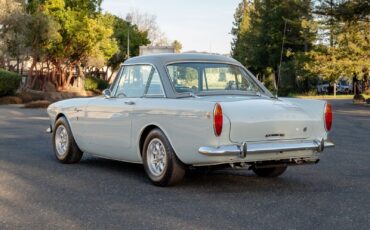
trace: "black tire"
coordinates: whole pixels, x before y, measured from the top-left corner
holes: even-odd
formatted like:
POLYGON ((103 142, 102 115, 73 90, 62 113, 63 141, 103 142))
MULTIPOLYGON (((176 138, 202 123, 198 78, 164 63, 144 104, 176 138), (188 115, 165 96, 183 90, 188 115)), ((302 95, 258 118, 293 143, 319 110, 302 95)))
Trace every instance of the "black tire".
POLYGON ((181 181, 185 175, 186 167, 177 157, 173 149, 168 140, 164 134, 160 129, 153 129, 148 135, 145 140, 142 153, 143 161, 144 168, 147 175, 153 184, 160 186, 170 186, 175 184, 181 181), (160 149, 164 151, 164 156, 160 159, 165 159, 165 163, 163 169, 163 171, 156 175, 154 172, 157 168, 153 164, 155 163, 150 163, 153 158, 154 154, 152 154, 150 150, 148 152, 149 144, 155 147, 157 142, 161 147, 164 146, 160 149))
POLYGON ((277 167, 261 168, 257 168, 253 167, 252 169, 255 174, 261 177, 277 177, 281 175, 286 171, 287 167, 288 166, 283 166, 281 167, 277 167))
POLYGON ((53 147, 55 155, 58 161, 62 163, 67 164, 78 163, 82 157, 83 153, 78 147, 75 141, 69 125, 65 117, 61 117, 56 121, 55 126, 53 133, 53 147), (61 150, 62 147, 56 143, 59 143, 60 136, 61 135, 56 133, 61 132, 63 132, 63 129, 65 129, 67 136, 65 139, 66 144, 64 145, 65 147, 65 151, 61 150))

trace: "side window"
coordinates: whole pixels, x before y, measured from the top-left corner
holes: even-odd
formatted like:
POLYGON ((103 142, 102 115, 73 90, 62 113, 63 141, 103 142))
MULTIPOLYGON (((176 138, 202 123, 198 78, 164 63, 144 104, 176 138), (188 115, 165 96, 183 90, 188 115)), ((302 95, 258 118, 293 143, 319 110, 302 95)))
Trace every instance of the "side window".
POLYGON ((194 92, 198 91, 199 83, 199 73, 197 69, 191 66, 174 65, 174 66, 170 65, 167 67, 170 74, 169 74, 177 92, 181 93, 188 92, 194 92))
POLYGON ((149 65, 134 65, 132 66, 124 66, 120 73, 120 78, 117 84, 115 93, 115 97, 127 97, 134 98, 143 97, 144 95, 153 96, 164 95, 163 92, 162 85, 160 81, 159 76, 155 69, 149 65))

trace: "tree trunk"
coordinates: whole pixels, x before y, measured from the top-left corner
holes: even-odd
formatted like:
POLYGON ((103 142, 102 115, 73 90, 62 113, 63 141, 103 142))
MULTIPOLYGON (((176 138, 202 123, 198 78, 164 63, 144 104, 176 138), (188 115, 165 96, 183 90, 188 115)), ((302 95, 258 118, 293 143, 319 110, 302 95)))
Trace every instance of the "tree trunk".
POLYGON ((31 66, 28 72, 28 77, 26 85, 26 87, 32 89, 33 75, 33 71, 37 63, 35 58, 31 58, 33 59, 32 62, 31 66))
POLYGON ((20 59, 18 54, 16 61, 17 62, 16 67, 16 71, 19 75, 20 73, 19 69, 20 70, 19 66, 20 64, 20 59))
POLYGON ((363 85, 362 89, 363 87, 363 92, 367 92, 368 88, 369 88, 368 81, 368 75, 366 74, 364 74, 363 79, 363 85))
POLYGON ((69 68, 69 74, 67 79, 66 80, 65 84, 65 88, 68 88, 70 84, 73 77, 73 69, 71 65, 69 68))
POLYGON ((56 90, 57 88, 58 90, 58 84, 56 78, 56 70, 57 72, 56 67, 55 65, 52 70, 50 75, 51 81, 54 85, 56 90))
POLYGON ((63 81, 61 85, 61 89, 63 89, 64 90, 68 88, 70 84, 73 77, 73 70, 72 68, 73 64, 72 64, 68 67, 69 71, 68 76, 66 76, 67 72, 67 67, 64 68, 62 73, 63 79, 63 81))
POLYGON ((22 59, 21 66, 21 73, 19 74, 23 75, 24 69, 24 59, 22 59))
POLYGON ((81 64, 80 62, 77 66, 78 70, 78 85, 77 85, 79 89, 83 89, 84 87, 84 82, 85 76, 84 71, 81 65, 81 64))
MULTIPOLYGON (((30 89, 34 89, 36 81, 37 80, 39 75, 37 75, 37 73, 36 74, 33 78, 30 86, 30 89)), ((35 72, 37 72, 37 69, 36 70, 35 72)))

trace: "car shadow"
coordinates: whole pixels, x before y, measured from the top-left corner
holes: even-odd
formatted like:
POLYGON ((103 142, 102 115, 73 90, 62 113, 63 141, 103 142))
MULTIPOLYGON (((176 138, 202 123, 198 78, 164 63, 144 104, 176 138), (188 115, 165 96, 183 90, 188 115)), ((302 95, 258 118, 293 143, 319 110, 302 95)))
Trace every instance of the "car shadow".
MULTIPOLYGON (((193 168, 188 170, 183 180, 179 183, 166 189, 173 190, 195 190, 198 192, 206 192, 210 191, 217 192, 230 192, 241 193, 270 191, 273 188, 290 191, 294 190, 299 191, 305 190, 311 185, 317 183, 317 181, 303 180, 301 178, 293 177, 292 178, 288 168, 286 173, 288 173, 276 178, 264 178, 256 176, 251 170, 245 169, 232 169, 210 170, 201 167, 199 168, 193 168)), ((146 186, 148 185, 161 190, 166 188, 154 186, 147 177, 142 165, 101 158, 89 155, 82 159, 79 165, 85 169, 89 170, 100 170, 112 175, 131 179, 137 185, 141 184, 146 186)))

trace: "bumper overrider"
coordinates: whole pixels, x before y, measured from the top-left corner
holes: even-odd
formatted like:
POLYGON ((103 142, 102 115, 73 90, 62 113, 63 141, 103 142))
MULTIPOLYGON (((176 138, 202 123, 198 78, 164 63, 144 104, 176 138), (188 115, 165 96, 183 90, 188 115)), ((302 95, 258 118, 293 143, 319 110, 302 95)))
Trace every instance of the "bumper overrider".
POLYGON ((53 132, 52 127, 50 124, 47 129, 44 131, 47 133, 52 133, 53 132))
POLYGON ((285 152, 306 150, 310 150, 318 152, 322 152, 326 148, 334 147, 335 145, 332 141, 321 139, 323 140, 305 141, 293 141, 280 142, 258 143, 250 143, 244 142, 238 145, 226 145, 215 147, 204 146, 199 148, 198 152, 201 154, 211 156, 238 156, 245 159, 248 154, 263 153, 285 152))

